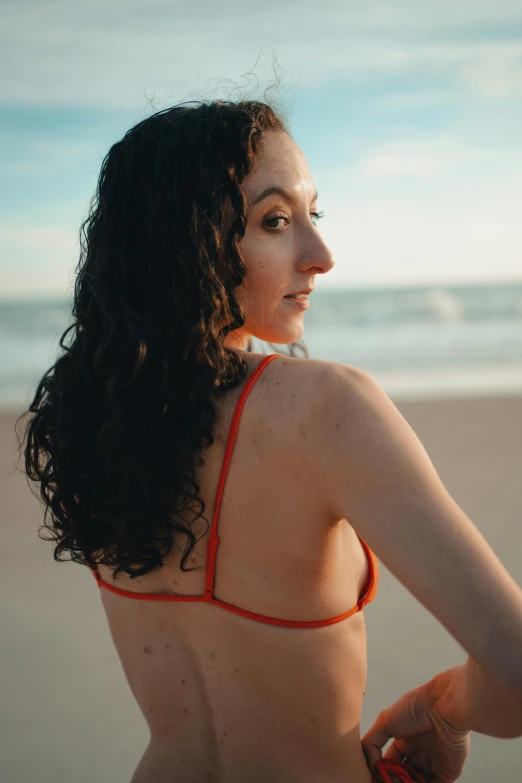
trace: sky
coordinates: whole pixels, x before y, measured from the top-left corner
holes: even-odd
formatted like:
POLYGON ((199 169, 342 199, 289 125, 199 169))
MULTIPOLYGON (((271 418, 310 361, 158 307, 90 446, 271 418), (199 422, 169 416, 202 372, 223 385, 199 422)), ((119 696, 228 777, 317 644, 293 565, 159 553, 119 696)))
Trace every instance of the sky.
POLYGON ((292 135, 305 154, 319 195, 317 207, 326 214, 319 227, 337 262, 331 272, 316 279, 317 287, 389 286, 522 280, 522 3, 518 0, 437 0, 436 4, 411 0, 326 0, 319 4, 306 0, 250 3, 173 0, 88 0, 2 0, 0 7, 0 298, 70 295, 79 251, 79 227, 87 213, 105 153, 129 128, 153 112, 186 100, 258 98, 277 78, 281 83, 267 95, 285 111, 292 135))

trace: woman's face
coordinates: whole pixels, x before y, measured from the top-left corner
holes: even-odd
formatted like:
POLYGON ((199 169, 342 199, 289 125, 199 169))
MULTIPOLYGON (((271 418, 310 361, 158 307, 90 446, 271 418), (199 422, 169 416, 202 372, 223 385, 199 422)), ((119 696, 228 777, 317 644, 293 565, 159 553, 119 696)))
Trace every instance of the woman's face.
MULTIPOLYGON (((283 132, 266 132, 254 166, 242 186, 248 205, 246 232, 240 246, 246 268, 246 279, 233 292, 245 311, 245 326, 228 334, 225 345, 243 350, 251 335, 263 341, 279 344, 293 343, 301 338, 304 330, 305 311, 292 300, 284 299, 286 295, 314 289, 316 275, 328 272, 335 263, 315 224, 313 213, 317 211, 316 192, 304 155, 289 135, 283 132), (286 193, 263 194, 269 188, 277 188, 286 193)), ((313 294, 309 303, 313 308, 313 294)))

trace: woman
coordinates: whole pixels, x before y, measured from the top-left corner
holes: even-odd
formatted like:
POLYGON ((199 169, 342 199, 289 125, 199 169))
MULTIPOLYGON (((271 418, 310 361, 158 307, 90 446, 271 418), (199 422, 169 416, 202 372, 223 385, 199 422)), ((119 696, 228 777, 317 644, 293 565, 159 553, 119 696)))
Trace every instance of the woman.
POLYGON ((471 729, 496 737, 522 736, 522 593, 473 524, 448 494, 417 437, 373 377, 354 367, 297 357, 309 292, 335 262, 317 229, 316 193, 306 160, 276 113, 264 102, 217 102, 162 110, 131 129, 105 157, 78 267, 72 325, 61 338, 63 353, 41 381, 32 404, 25 449, 27 475, 40 483, 57 560, 63 552, 92 569, 125 674, 150 730, 149 742, 131 783, 210 781, 217 783, 421 781, 452 782, 459 777, 467 757, 471 729), (470 654, 467 664, 442 672, 383 711, 361 741, 359 727, 366 677, 365 605, 376 597, 379 558, 470 654), (252 337, 274 344, 289 344, 291 355, 253 353, 252 337), (69 346, 63 339, 74 328, 69 346))

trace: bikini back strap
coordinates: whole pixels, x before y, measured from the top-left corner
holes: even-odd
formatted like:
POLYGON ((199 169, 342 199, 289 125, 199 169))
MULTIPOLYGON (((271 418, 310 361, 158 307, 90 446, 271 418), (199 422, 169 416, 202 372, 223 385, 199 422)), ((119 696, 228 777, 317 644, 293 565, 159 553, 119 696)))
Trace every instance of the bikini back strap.
POLYGON ((214 514, 208 541, 207 554, 206 580, 204 594, 213 596, 215 565, 219 540, 217 532, 217 524, 223 492, 242 411, 247 398, 257 379, 267 365, 280 354, 266 355, 260 362, 246 383, 236 404, 232 420, 219 480, 216 496, 214 514))

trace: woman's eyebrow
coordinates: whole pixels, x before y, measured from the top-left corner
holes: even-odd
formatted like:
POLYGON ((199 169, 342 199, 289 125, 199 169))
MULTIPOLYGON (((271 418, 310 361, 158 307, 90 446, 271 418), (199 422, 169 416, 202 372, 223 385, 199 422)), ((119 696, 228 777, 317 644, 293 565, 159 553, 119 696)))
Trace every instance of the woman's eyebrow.
MULTIPOLYGON (((300 200, 295 196, 281 188, 276 186, 265 189, 251 202, 253 207, 266 197, 276 194, 283 197, 290 203, 296 204, 300 200)), ((312 200, 313 201, 317 200, 319 194, 316 192, 312 200)))

